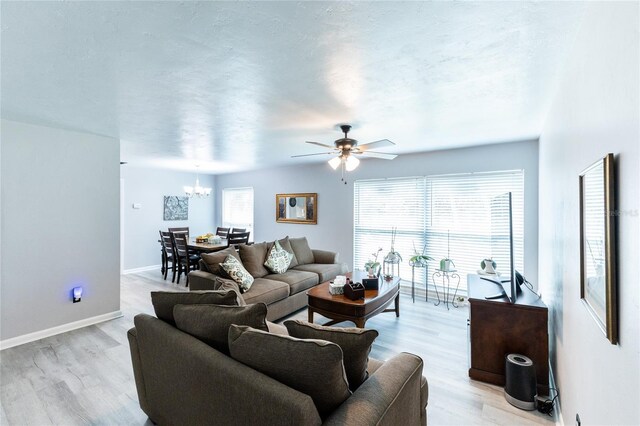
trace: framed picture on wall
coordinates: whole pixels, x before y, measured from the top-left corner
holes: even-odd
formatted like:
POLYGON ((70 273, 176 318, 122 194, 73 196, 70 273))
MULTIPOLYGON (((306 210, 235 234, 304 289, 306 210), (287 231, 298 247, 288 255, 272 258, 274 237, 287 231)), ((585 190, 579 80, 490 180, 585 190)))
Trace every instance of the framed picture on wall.
POLYGON ((317 224, 317 193, 296 193, 294 194, 276 194, 276 222, 281 223, 316 224, 317 224))
POLYGON ((165 221, 184 220, 188 220, 188 202, 189 198, 185 196, 164 196, 164 211, 163 218, 165 221))
POLYGON ((598 326, 612 344, 617 344, 618 340, 616 264, 615 193, 614 170, 614 155, 610 153, 584 170, 579 176, 580 192, 580 266, 581 270, 580 279, 580 292, 582 301, 598 326))

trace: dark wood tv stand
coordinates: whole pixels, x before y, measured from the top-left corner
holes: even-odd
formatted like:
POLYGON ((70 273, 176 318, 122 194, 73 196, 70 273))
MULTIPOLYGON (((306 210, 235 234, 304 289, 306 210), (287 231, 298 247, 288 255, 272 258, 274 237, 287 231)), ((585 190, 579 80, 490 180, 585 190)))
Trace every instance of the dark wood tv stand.
POLYGON ((512 353, 518 353, 529 357, 535 365, 538 390, 538 395, 549 395, 548 345, 548 307, 530 291, 523 287, 515 304, 509 303, 507 299, 486 300, 484 297, 494 295, 500 291, 499 285, 482 279, 477 275, 468 275, 470 360, 469 376, 473 379, 501 386, 505 385, 505 355, 512 353))

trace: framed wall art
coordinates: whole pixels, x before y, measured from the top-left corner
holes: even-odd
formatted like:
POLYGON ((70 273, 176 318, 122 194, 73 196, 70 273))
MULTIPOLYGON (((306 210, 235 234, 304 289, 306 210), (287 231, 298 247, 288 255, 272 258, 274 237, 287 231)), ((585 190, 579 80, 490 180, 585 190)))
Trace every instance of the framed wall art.
POLYGON ((610 153, 584 170, 579 176, 580 194, 580 292, 582 301, 601 330, 612 344, 617 344, 618 340, 617 286, 616 279, 616 223, 614 159, 614 155, 610 153))
POLYGON ((188 220, 188 212, 189 198, 185 196, 164 196, 164 211, 163 218, 165 221, 182 220, 188 220))
POLYGON ((317 193, 294 193, 292 194, 276 194, 276 222, 281 223, 316 224, 317 224, 317 193))

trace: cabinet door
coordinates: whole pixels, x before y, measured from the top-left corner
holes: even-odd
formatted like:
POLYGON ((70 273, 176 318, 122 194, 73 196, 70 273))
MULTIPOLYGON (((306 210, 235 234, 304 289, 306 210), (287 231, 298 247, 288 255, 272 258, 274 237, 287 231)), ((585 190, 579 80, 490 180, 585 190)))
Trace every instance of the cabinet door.
POLYGON ((472 300, 470 304, 470 320, 471 368, 469 373, 472 378, 499 385, 504 385, 505 356, 511 353, 519 353, 532 359, 535 365, 538 384, 548 387, 548 346, 547 323, 547 309, 535 308, 527 306, 472 300))

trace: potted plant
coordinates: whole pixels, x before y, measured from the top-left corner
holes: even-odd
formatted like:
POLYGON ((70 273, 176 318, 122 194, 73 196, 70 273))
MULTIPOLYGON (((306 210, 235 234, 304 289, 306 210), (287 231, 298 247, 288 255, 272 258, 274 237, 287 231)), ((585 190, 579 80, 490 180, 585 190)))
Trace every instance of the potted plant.
POLYGON ((395 272, 395 265, 399 265, 399 264, 403 259, 399 252, 395 251, 394 246, 397 232, 397 228, 393 226, 391 237, 391 249, 389 253, 384 257, 383 262, 383 272, 386 279, 390 279, 394 276, 395 272))
POLYGON ((452 271, 451 266, 455 267, 455 264, 449 255, 450 253, 449 235, 449 231, 448 229, 447 236, 447 257, 440 260, 440 270, 446 272, 452 271))
POLYGON ((433 258, 425 254, 426 246, 426 242, 422 250, 419 254, 415 247, 415 241, 413 244, 414 251, 415 255, 410 258, 410 264, 413 266, 422 267, 426 266, 428 261, 430 260, 434 260, 433 258))
POLYGON ((366 271, 369 276, 369 277, 373 277, 377 274, 380 267, 380 263, 377 260, 379 254, 382 250, 382 248, 380 248, 374 253, 372 253, 373 259, 374 260, 370 259, 364 265, 366 271))

